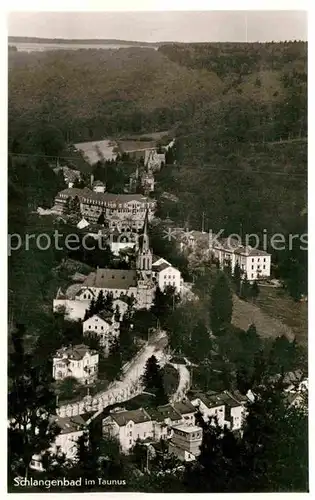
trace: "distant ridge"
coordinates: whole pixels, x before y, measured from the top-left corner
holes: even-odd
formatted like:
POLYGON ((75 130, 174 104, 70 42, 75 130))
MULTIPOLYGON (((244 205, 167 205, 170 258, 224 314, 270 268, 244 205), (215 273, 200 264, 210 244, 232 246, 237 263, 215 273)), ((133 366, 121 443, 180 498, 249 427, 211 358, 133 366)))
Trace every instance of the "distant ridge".
POLYGON ((58 43, 63 44, 87 44, 91 45, 104 44, 113 45, 111 44, 124 45, 144 46, 153 47, 157 47, 161 45, 161 42, 149 42, 133 41, 114 39, 76 39, 54 38, 26 37, 19 36, 8 36, 8 44, 17 43, 37 43, 54 44, 58 43))

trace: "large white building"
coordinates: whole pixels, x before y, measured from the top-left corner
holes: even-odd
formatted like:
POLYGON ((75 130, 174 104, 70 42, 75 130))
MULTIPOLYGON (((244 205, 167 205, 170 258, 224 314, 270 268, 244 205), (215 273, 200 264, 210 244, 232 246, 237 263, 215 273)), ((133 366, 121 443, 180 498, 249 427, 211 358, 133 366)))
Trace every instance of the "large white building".
POLYGON ((179 295, 182 291, 183 285, 183 280, 181 276, 181 272, 169 263, 169 262, 162 258, 158 258, 152 265, 152 275, 156 280, 158 287, 164 292, 166 288, 170 286, 175 288, 176 291, 179 295))
POLYGON ((222 268, 230 264, 233 273, 236 264, 238 264, 243 274, 247 276, 248 280, 251 281, 270 277, 271 259, 271 255, 264 251, 253 248, 249 245, 245 246, 241 245, 237 239, 229 238, 219 240, 219 243, 215 242, 211 245, 215 258, 217 258, 222 268))
POLYGON ((195 407, 188 401, 180 403, 168 404, 153 408, 130 410, 120 409, 114 410, 107 416, 102 421, 103 434, 115 437, 119 440, 122 450, 126 452, 130 450, 135 444, 137 440, 149 440, 157 442, 161 439, 170 439, 173 434, 173 427, 176 425, 182 425, 188 427, 195 425, 195 407))
POLYGON ((53 378, 56 380, 62 380, 69 377, 75 378, 80 382, 84 384, 89 384, 93 382, 97 379, 99 356, 98 352, 89 348, 89 347, 83 344, 65 347, 58 350, 53 358, 53 378))
POLYGON ((94 336, 99 339, 99 343, 103 350, 105 357, 109 354, 111 343, 113 339, 119 337, 119 331, 120 323, 115 320, 115 314, 105 311, 103 311, 94 315, 83 322, 83 336, 94 336))
POLYGON ((234 431, 242 428, 246 413, 245 405, 248 399, 238 393, 236 395, 226 391, 220 393, 210 392, 205 394, 203 393, 196 393, 190 396, 191 403, 200 411, 205 421, 212 419, 216 419, 219 426, 223 428, 225 426, 234 431))
POLYGON ((70 199, 79 198, 81 215, 89 222, 96 222, 103 212, 106 222, 107 220, 111 228, 115 228, 124 223, 136 230, 140 230, 143 226, 144 220, 147 212, 150 221, 153 218, 156 205, 156 201, 140 194, 115 194, 99 191, 104 188, 98 185, 94 185, 93 190, 86 187, 82 189, 76 188, 67 188, 58 193, 55 199, 54 209, 63 215, 69 197, 70 199))

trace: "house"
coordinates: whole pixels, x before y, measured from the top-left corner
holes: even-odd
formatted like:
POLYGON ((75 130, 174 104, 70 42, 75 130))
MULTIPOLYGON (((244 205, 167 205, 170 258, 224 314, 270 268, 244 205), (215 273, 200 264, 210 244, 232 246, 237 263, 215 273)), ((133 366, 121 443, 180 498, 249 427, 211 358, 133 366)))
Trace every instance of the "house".
POLYGON ((181 293, 183 286, 183 280, 181 276, 181 272, 165 260, 158 265, 159 260, 152 264, 152 274, 155 278, 158 286, 163 291, 169 286, 174 287, 177 293, 181 293))
POLYGON ((193 425, 192 426, 181 425, 173 427, 173 434, 171 439, 169 442, 169 452, 174 455, 179 459, 185 462, 188 461, 192 461, 196 459, 200 453, 200 447, 202 443, 203 432, 201 427, 193 425))
POLYGON ((156 149, 154 148, 155 149, 147 150, 145 153, 144 160, 144 164, 147 169, 152 172, 155 172, 160 170, 165 163, 165 153, 158 153, 156 149))
POLYGON ((89 306, 92 298, 96 299, 97 295, 90 289, 86 288, 82 289, 80 285, 79 289, 74 295, 68 292, 64 292, 59 288, 56 295, 55 299, 53 301, 53 311, 56 312, 64 312, 64 313, 68 320, 76 321, 84 318, 85 313, 89 306))
POLYGON ((81 180, 81 175, 80 171, 73 169, 70 168, 66 166, 60 167, 62 166, 57 166, 57 167, 53 169, 55 173, 57 173, 62 170, 64 177, 65 183, 67 184, 68 188, 72 188, 73 187, 75 182, 81 180))
POLYGON ((94 315, 83 322, 83 336, 94 336, 99 339, 99 344, 104 350, 104 354, 106 357, 109 353, 111 341, 119 336, 119 322, 116 322, 113 313, 108 311, 103 311, 94 315))
POLYGON ((133 232, 129 231, 120 231, 116 225, 116 228, 110 233, 109 238, 109 243, 111 251, 114 255, 119 256, 119 253, 121 250, 132 249, 136 246, 136 240, 137 234, 133 232))
POLYGON ((127 154, 131 159, 138 160, 145 159, 146 154, 151 151, 154 151, 156 143, 155 141, 131 140, 123 140, 118 142, 118 151, 120 155, 127 154))
POLYGON ((133 447, 137 440, 143 440, 149 437, 153 437, 153 423, 148 413, 142 408, 134 410, 120 410, 111 412, 109 416, 105 418, 102 422, 103 435, 110 435, 117 438, 121 444, 122 451, 127 452, 133 447))
POLYGON ((181 415, 183 423, 186 425, 195 425, 195 419, 196 409, 194 405, 187 399, 183 401, 173 403, 173 406, 176 411, 181 415))
POLYGON ((212 392, 204 393, 198 392, 190 393, 190 399, 191 403, 195 408, 199 410, 202 415, 204 420, 207 421, 212 418, 216 418, 219 426, 223 428, 225 421, 225 403, 219 394, 212 392))
POLYGON ((162 405, 155 408, 147 408, 146 411, 150 416, 153 422, 153 437, 154 441, 160 441, 160 439, 169 439, 173 434, 172 427, 179 424, 183 423, 182 415, 177 411, 175 410, 174 406, 170 404, 162 405))
POLYGON ((129 305, 128 298, 127 296, 123 296, 119 298, 114 300, 113 301, 113 307, 114 311, 118 310, 120 315, 119 321, 121 321, 126 313, 128 309, 129 305))
POLYGON ((259 249, 253 248, 249 245, 243 246, 238 239, 229 237, 231 238, 223 238, 212 243, 210 239, 210 245, 213 252, 214 256, 219 262, 222 268, 228 265, 230 266, 233 272, 237 263, 244 275, 246 275, 249 281, 253 281, 270 277, 271 259, 271 255, 266 252, 259 249))
POLYGON ((218 393, 210 391, 206 393, 194 392, 196 393, 190 393, 191 404, 197 408, 201 413, 205 421, 207 421, 212 418, 216 419, 218 425, 223 428, 225 426, 234 431, 241 429, 246 414, 245 405, 248 400, 248 398, 237 392, 233 393, 226 391, 218 393))
POLYGON ((106 185, 101 181, 98 180, 94 182, 92 186, 93 187, 93 191, 97 193, 104 193, 106 190, 106 185))
POLYGON ((99 355, 96 351, 83 344, 73 346, 63 347, 56 352, 53 358, 53 378, 56 380, 62 380, 68 377, 73 377, 84 384, 89 384, 93 382, 97 379, 99 355))
POLYGON ((80 210, 84 218, 89 222, 97 222, 99 217, 103 212, 105 220, 108 222, 110 228, 116 226, 123 221, 136 230, 142 229, 146 212, 148 211, 149 220, 153 219, 156 205, 156 201, 144 195, 135 193, 131 194, 116 194, 100 191, 101 186, 95 186, 92 191, 88 186, 82 189, 76 188, 68 188, 59 192, 55 198, 54 210, 59 213, 63 214, 68 199, 77 197, 80 202, 80 210))
MULTIPOLYGON (((76 459, 77 451, 77 446, 79 438, 84 434, 84 432, 88 427, 88 425, 95 412, 91 412, 70 417, 62 417, 54 416, 51 421, 59 427, 60 433, 56 436, 54 441, 48 451, 52 454, 57 455, 60 453, 64 455, 66 460, 73 461, 76 459)), ((42 456, 37 454, 32 457, 30 464, 30 468, 39 472, 45 470, 43 465, 42 456)))
POLYGON ((146 193, 150 193, 154 191, 155 183, 154 177, 153 173, 149 172, 143 172, 141 176, 141 185, 146 193))

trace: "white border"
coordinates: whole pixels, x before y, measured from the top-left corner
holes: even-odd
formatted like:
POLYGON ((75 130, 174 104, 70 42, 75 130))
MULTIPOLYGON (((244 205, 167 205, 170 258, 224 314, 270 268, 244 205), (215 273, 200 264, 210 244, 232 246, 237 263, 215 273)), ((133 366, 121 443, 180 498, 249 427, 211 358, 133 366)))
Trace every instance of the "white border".
MULTIPOLYGON (((219 1, 207 0, 126 0, 105 1, 52 0, 35 0, 14 0, 9 3, 11 12, 44 11, 144 11, 223 10, 309 10, 309 24, 314 29, 309 29, 309 51, 312 55, 309 60, 309 118, 314 116, 314 104, 313 93, 315 88, 312 84, 314 70, 313 32, 315 27, 312 4, 308 1, 270 0, 241 0, 237 2, 224 0, 219 1)), ((6 18, 7 12, 2 6, 1 13, 0 35, 1 39, 0 50, 2 77, 0 81, 2 86, 1 113, 2 119, 0 155, 2 160, 0 169, 2 194, 0 198, 2 227, 6 228, 7 220, 6 194, 7 178, 7 65, 7 41, 6 18)), ((309 222, 313 221, 313 191, 315 170, 314 159, 314 140, 309 139, 309 222)), ((312 291, 314 271, 314 261, 312 258, 309 263, 309 311, 309 329, 310 333, 309 344, 309 353, 314 352, 313 346, 312 329, 314 322, 315 307, 312 307, 313 297, 312 291)), ((7 352, 6 334, 7 328, 5 311, 7 302, 7 285, 6 280, 2 278, 1 297, 4 308, 0 317, 2 322, 1 336, 3 343, 3 353, 7 352)), ((6 395, 7 386, 6 381, 7 375, 6 354, 1 365, 1 376, 3 403, 1 408, 7 408, 6 395)), ((105 496, 109 499, 116 498, 137 498, 140 493, 97 493, 92 496, 105 496)), ((1 464, 6 464, 6 431, 7 423, 6 412, 3 412, 3 428, 1 452, 4 459, 1 464)), ((314 464, 312 447, 314 434, 314 424, 310 428, 310 491, 313 491, 312 466, 314 464)), ((311 231, 312 227, 310 222, 309 233, 309 255, 314 255, 314 239, 311 231)), ((1 249, 1 263, 4 263, 2 277, 6 276, 6 244, 1 249)), ((6 495, 6 468, 3 468, 1 476, 1 488, 6 495)), ((244 494, 227 494, 223 496, 238 500, 243 500, 244 494)), ((310 416, 314 415, 313 409, 312 384, 310 384, 310 416)), ((166 494, 141 494, 146 497, 163 498, 166 494)), ((65 494, 49 493, 50 499, 59 498, 65 494)), ((313 367, 310 359, 309 368, 311 382, 313 379, 313 367)), ((293 494, 294 498, 303 498, 307 494, 293 494)), ((30 494, 23 494, 23 498, 31 499, 35 496, 30 494)), ((73 494, 71 498, 77 498, 87 494, 73 494)), ((279 494, 268 494, 268 497, 278 498, 279 494)), ((176 498, 182 498, 187 495, 177 494, 176 498)), ((309 135, 313 135, 312 127, 309 127, 309 135)), ((47 494, 36 494, 37 499, 47 494)), ((2 241, 6 241, 6 229, 2 241)), ((16 494, 11 494, 12 498, 20 496, 16 494)), ((250 497, 258 496, 260 494, 254 494, 250 497)), ((196 494, 189 497, 197 498, 196 494)))

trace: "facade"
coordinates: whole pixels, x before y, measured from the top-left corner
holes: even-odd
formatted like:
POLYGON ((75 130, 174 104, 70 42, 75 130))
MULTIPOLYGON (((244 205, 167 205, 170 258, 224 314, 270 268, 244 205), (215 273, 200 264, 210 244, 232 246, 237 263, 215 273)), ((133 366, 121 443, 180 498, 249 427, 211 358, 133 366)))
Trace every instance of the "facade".
POLYGON ((69 377, 73 377, 84 384, 89 384, 93 382, 97 379, 99 355, 96 351, 83 344, 60 348, 53 357, 53 378, 56 380, 62 380, 69 377))
POLYGON ((154 172, 159 171, 164 164, 165 166, 165 153, 157 153, 157 149, 150 149, 152 150, 148 150, 145 152, 144 163, 145 165, 149 171, 154 172))
POLYGON ((113 307, 114 311, 118 310, 120 314, 119 322, 120 321, 122 321, 123 317, 126 313, 128 309, 128 299, 127 297, 123 297, 118 299, 113 300, 113 307))
MULTIPOLYGON (((138 230, 142 228, 146 212, 148 211, 149 221, 153 218, 156 205, 156 201, 140 194, 114 194, 92 190, 86 187, 82 189, 74 188, 68 188, 58 193, 55 199, 55 204, 54 209, 62 215, 68 198, 73 198, 78 197, 80 201, 80 208, 82 216, 89 222, 97 222, 99 216, 103 213, 106 220, 110 222, 117 221, 110 225, 117 228, 118 222, 127 221, 133 229, 138 230)), ((101 187, 97 185, 97 190, 101 187)))
POLYGON ((109 312, 104 311, 94 315, 83 322, 83 336, 94 336, 98 338, 103 350, 105 357, 109 354, 110 347, 112 339, 119 337, 119 329, 120 323, 115 321, 114 314, 109 312))
MULTIPOLYGON (((76 457, 78 439, 82 436, 94 413, 93 413, 88 413, 71 417, 54 417, 53 421, 60 429, 60 433, 56 436, 54 441, 48 451, 52 454, 56 455, 60 453, 65 455, 65 460, 74 461, 76 457)), ((44 471, 41 455, 33 455, 32 459, 30 463, 30 468, 39 472, 44 471)))
POLYGON ((191 426, 181 425, 173 427, 173 434, 171 439, 169 443, 169 452, 174 455, 179 459, 183 461, 192 461, 196 459, 200 453, 200 448, 202 441, 203 432, 201 427, 197 426, 191 426))
POLYGON ((197 393, 193 396, 191 394, 191 401, 192 405, 199 409, 205 421, 207 421, 212 418, 216 418, 219 426, 222 427, 226 426, 233 431, 240 430, 242 427, 246 414, 245 403, 247 402, 247 398, 239 394, 233 394, 227 391, 220 393, 209 392, 205 394, 201 393, 197 393))
POLYGON ((102 423, 103 435, 110 435, 117 438, 121 444, 122 451, 127 452, 132 448, 138 439, 142 440, 153 437, 153 423, 148 413, 142 408, 128 411, 125 410, 117 411, 112 412, 109 416, 104 419, 102 423))
POLYGON ((237 263, 245 276, 245 273, 249 281, 253 281, 270 277, 271 259, 271 255, 264 251, 250 247, 252 246, 242 246, 237 239, 229 238, 225 239, 221 239, 219 243, 215 242, 211 246, 214 255, 218 260, 222 268, 227 265, 231 265, 232 273, 237 263))
POLYGON ((127 249, 133 249, 136 245, 136 240, 137 234, 133 232, 129 231, 122 231, 120 232, 118 227, 116 226, 115 230, 109 234, 109 245, 111 250, 114 255, 119 256, 120 251, 123 251, 127 249))
POLYGON ((181 277, 181 272, 177 269, 165 261, 158 265, 153 264, 152 268, 153 274, 161 291, 165 291, 166 287, 170 286, 174 287, 177 293, 181 293, 183 286, 183 280, 181 277))
POLYGON ((112 412, 102 420, 103 434, 116 437, 119 441, 123 451, 129 451, 135 444, 137 440, 145 440, 149 439, 153 442, 157 442, 161 439, 167 440, 172 438, 175 426, 181 425, 186 428, 189 427, 194 427, 194 418, 195 408, 187 401, 181 403, 177 403, 178 409, 174 405, 168 404, 154 408, 140 409, 127 411, 123 409, 112 412))

